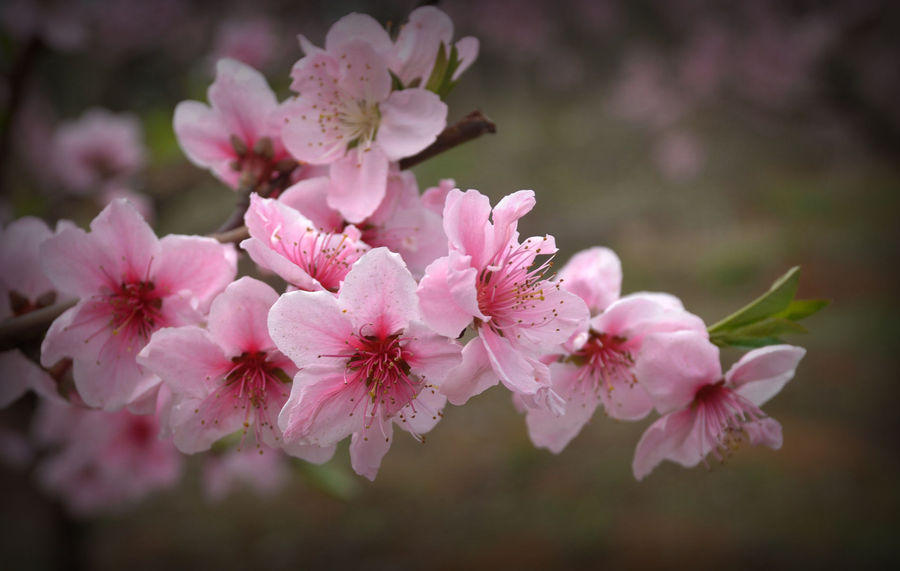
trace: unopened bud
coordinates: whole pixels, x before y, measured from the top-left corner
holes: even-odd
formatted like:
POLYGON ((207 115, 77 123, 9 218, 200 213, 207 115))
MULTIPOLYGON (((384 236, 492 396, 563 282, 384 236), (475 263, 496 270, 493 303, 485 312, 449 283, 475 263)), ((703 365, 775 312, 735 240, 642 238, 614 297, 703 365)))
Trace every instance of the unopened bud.
POLYGON ((248 153, 248 148, 246 142, 235 134, 230 134, 230 140, 231 144, 234 150, 239 157, 243 157, 248 153))

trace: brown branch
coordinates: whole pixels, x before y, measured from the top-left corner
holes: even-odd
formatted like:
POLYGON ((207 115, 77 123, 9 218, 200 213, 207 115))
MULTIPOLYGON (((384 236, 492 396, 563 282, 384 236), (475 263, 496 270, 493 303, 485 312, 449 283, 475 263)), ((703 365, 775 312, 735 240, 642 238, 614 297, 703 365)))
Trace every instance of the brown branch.
POLYGON ((448 127, 442 132, 432 144, 416 155, 402 159, 399 163, 400 169, 407 169, 443 152, 488 133, 496 133, 496 125, 479 110, 475 110, 455 124, 448 127))
POLYGON ((77 300, 69 300, 26 313, 20 316, 6 319, 0 322, 0 350, 4 350, 19 346, 23 343, 34 339, 43 334, 49 324, 67 310, 75 305, 77 300))
POLYGON ((240 226, 240 227, 232 229, 228 231, 209 234, 208 236, 213 238, 222 243, 236 243, 241 241, 250 237, 249 232, 246 226, 240 226))

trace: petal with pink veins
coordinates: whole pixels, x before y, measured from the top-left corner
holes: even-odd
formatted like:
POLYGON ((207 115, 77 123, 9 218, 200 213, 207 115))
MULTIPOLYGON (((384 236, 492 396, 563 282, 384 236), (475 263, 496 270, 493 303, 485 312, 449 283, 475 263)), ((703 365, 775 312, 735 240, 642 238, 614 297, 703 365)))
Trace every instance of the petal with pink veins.
POLYGON ((622 273, 621 261, 611 249, 603 247, 596 247, 578 252, 573 256, 559 272, 558 277, 560 282, 564 288, 580 297, 586 302, 592 313, 602 311, 619 298, 621 293, 622 273))
POLYGON ((395 91, 380 105, 381 119, 376 141, 384 151, 389 160, 396 161, 416 154, 432 143, 446 126, 448 108, 438 95, 424 89, 415 88, 395 91))
POLYGON ((376 210, 385 196, 389 162, 383 151, 377 145, 365 149, 358 147, 350 150, 347 155, 332 163, 330 173, 332 184, 327 200, 328 206, 339 211, 348 222, 355 223, 363 221, 376 210))
POLYGON ((737 393, 746 398, 758 406, 762 405, 779 392, 783 387, 794 375, 799 362, 806 353, 804 348, 788 345, 774 345, 753 350, 745 354, 725 375, 726 380, 734 386, 737 393))
POLYGON ((644 339, 640 358, 635 365, 634 374, 647 391, 657 410, 662 414, 688 405, 701 387, 718 382, 722 377, 718 348, 714 345, 701 333, 694 331, 681 331, 670 333, 661 333, 649 335, 644 339))
POLYGON ((209 334, 228 356, 236 356, 246 352, 256 352, 269 351, 275 347, 269 335, 267 320, 268 312, 279 296, 271 287, 263 282, 245 276, 232 283, 211 303, 208 321, 209 334))
POLYGON ((388 419, 372 419, 372 423, 353 433, 349 450, 351 458, 351 464, 355 472, 365 477, 371 481, 374 481, 384 456, 390 448, 393 432, 393 423, 388 419))
POLYGON ((327 292, 307 292, 297 291, 284 294, 276 302, 270 311, 268 321, 269 332, 277 347, 301 369, 315 364, 317 360, 330 359, 335 355, 342 355, 348 351, 346 341, 354 332, 350 321, 343 313, 334 296, 327 292))
POLYGON ((692 467, 699 463, 705 455, 700 438, 699 418, 691 409, 685 409, 662 417, 652 424, 644 433, 637 446, 632 466, 635 478, 640 481, 647 475, 662 461, 667 459, 678 463, 686 467, 692 467))
POLYGON ((419 313, 415 282, 401 257, 385 248, 376 248, 366 253, 355 263, 351 272, 347 275, 339 292, 339 304, 343 311, 349 314, 354 330, 368 334, 374 334, 385 337, 405 329, 411 320, 418 319, 419 313))

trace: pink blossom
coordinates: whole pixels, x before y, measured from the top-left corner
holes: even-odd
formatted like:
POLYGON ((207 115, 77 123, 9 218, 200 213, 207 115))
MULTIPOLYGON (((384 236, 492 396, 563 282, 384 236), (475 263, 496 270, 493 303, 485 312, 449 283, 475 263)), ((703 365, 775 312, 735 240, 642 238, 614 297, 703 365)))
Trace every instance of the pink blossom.
POLYGON ((57 129, 52 140, 54 166, 59 183, 73 193, 82 194, 98 191, 103 184, 128 177, 140 169, 146 161, 146 152, 142 140, 142 131, 138 118, 129 114, 115 114, 103 109, 91 109, 77 120, 62 123, 57 129))
POLYGON ((244 217, 251 237, 241 242, 241 246, 258 265, 276 273, 296 288, 309 291, 324 290, 336 292, 351 266, 370 247, 361 241, 361 234, 354 226, 348 226, 342 233, 333 233, 316 229, 313 223, 299 212, 277 200, 261 198, 252 194, 250 207, 244 217))
POLYGON ((389 163, 415 154, 431 144, 446 125, 447 107, 436 94, 421 88, 391 91, 392 82, 385 59, 365 40, 347 38, 346 41, 326 41, 326 50, 315 50, 296 63, 292 71, 292 88, 299 95, 285 106, 284 144, 296 159, 314 164, 330 164, 330 176, 333 183, 327 203, 351 223, 360 222, 374 212, 385 196, 389 163))
MULTIPOLYGON (((333 51, 342 44, 355 40, 361 40, 369 44, 379 56, 383 57, 392 73, 407 87, 424 87, 433 70, 440 46, 444 46, 445 54, 449 57, 452 47, 456 47, 459 64, 451 79, 455 80, 474 63, 479 51, 479 41, 473 37, 464 37, 451 46, 453 34, 453 23, 445 13, 433 6, 421 6, 411 12, 407 23, 401 26, 395 42, 379 22, 367 14, 352 13, 340 19, 329 29, 325 42, 325 51, 333 51)), ((306 37, 299 36, 301 46, 307 55, 322 51, 311 43, 306 37)))
POLYGON ((216 79, 207 91, 211 107, 197 101, 184 101, 175 106, 174 129, 180 145, 190 161, 200 167, 209 169, 216 177, 235 189, 241 186, 253 187, 270 179, 289 157, 281 143, 278 100, 261 73, 245 64, 229 58, 218 61, 216 79))
POLYGON ((204 488, 207 498, 212 501, 220 501, 237 488, 242 487, 250 488, 261 496, 270 496, 278 492, 289 481, 290 473, 283 455, 274 450, 268 450, 264 453, 259 453, 254 449, 230 450, 222 456, 212 456, 205 459, 203 475, 204 488))
POLYGON ((111 203, 92 221, 90 234, 74 227, 65 229, 41 245, 41 260, 45 272, 58 291, 79 297, 80 301, 53 322, 42 344, 41 361, 44 366, 51 366, 63 357, 72 358, 75 385, 87 405, 114 410, 134 401, 155 387, 159 380, 136 363, 135 357, 155 331, 163 327, 200 323, 211 299, 232 280, 236 272, 236 255, 232 246, 219 244, 213 239, 194 236, 169 235, 159 240, 137 211, 124 200, 120 199, 111 203))
POLYGON ((222 23, 217 30, 211 58, 214 62, 227 58, 239 61, 253 68, 265 68, 272 60, 278 48, 277 34, 272 22, 267 18, 257 16, 249 18, 240 18, 228 20, 222 23))
POLYGON ((55 449, 37 468, 38 477, 43 487, 53 494, 60 496, 64 504, 76 515, 85 516, 120 510, 140 500, 153 492, 174 487, 182 473, 182 458, 171 442, 158 439, 159 425, 155 416, 138 416, 125 411, 109 413, 44 400, 35 420, 35 431, 38 438, 55 449))
POLYGON ((531 399, 537 398, 549 406, 558 398, 549 391, 549 372, 541 357, 558 349, 589 317, 585 303, 577 296, 562 289, 556 280, 545 278, 549 263, 532 267, 538 255, 553 255, 556 251, 555 240, 550 236, 529 238, 520 243, 517 228, 518 219, 531 210, 535 202, 533 191, 520 191, 504 197, 492 211, 488 198, 476 190, 462 191, 455 189, 447 195, 444 211, 444 228, 449 240, 449 254, 430 264, 418 287, 423 318, 429 326, 442 335, 456 338, 466 327, 473 326, 478 336, 465 346, 462 365, 441 387, 453 404, 461 404, 500 380, 511 390, 531 399))
POLYGON ((276 345, 298 365, 300 371, 295 378, 290 397, 278 420, 286 441, 331 446, 351 434, 350 454, 354 471, 373 480, 392 439, 392 422, 417 437, 431 429, 438 422, 446 399, 437 390, 450 368, 459 362, 459 345, 436 334, 420 324, 415 282, 399 255, 380 247, 364 254, 346 277, 337 297, 325 292, 292 292, 282 296, 270 311, 269 328, 276 345))
POLYGON ((639 480, 649 474, 658 463, 667 459, 687 467, 695 466, 710 453, 721 459, 745 443, 779 449, 782 443, 781 424, 765 415, 759 407, 780 391, 793 376, 798 363, 805 353, 805 349, 788 345, 775 345, 747 352, 723 377, 719 357, 719 350, 703 335, 693 330, 647 336, 644 342, 644 357, 636 368, 636 374, 641 380, 658 410, 664 415, 647 429, 637 446, 633 464, 634 475, 639 480))
MULTIPOLYGON (((385 197, 375 212, 357 224, 362 241, 373 247, 384 246, 401 255, 413 274, 420 276, 428 264, 447 253, 447 240, 442 227, 440 208, 436 213, 419 193, 415 176, 412 172, 391 168, 389 172, 385 197)), ((302 181, 288 189, 279 196, 279 201, 296 209, 309 218, 317 228, 339 233, 347 228, 339 212, 327 206, 327 197, 331 182, 326 176, 302 181)))
MULTIPOLYGON (((252 429, 256 446, 261 452, 263 444, 273 448, 282 448, 281 433, 275 419, 288 397, 290 380, 298 371, 292 362, 277 350, 268 333, 266 322, 268 312, 279 296, 271 287, 255 279, 244 277, 231 284, 212 301, 208 318, 208 330, 195 326, 168 328, 157 331, 138 356, 138 362, 159 376, 172 392, 171 408, 168 417, 176 446, 184 453, 207 451, 216 440, 239 431, 245 436, 252 429)), ((292 446, 285 449, 290 454, 321 462, 331 457, 334 449, 292 446)))

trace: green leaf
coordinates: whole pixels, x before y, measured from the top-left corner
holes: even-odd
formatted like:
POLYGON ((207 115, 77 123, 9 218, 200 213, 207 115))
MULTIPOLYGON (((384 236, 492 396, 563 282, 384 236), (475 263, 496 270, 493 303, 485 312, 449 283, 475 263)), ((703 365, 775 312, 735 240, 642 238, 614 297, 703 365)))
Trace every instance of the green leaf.
POLYGON ((830 300, 824 299, 813 299, 809 300, 795 300, 784 310, 774 316, 796 321, 805 318, 814 314, 821 310, 830 304, 830 300))
POLYGON ((442 41, 439 46, 437 55, 433 69, 431 74, 425 85, 425 89, 433 92, 438 93, 444 78, 445 72, 448 65, 448 60, 446 50, 442 41))
MULTIPOLYGON (((392 82, 392 90, 400 90, 404 89, 404 85, 398 76, 394 72, 389 70, 389 72, 392 82)), ((412 85, 409 86, 412 87, 412 85)))
POLYGON ((350 500, 359 493, 359 482, 344 469, 337 467, 331 462, 320 465, 299 461, 296 465, 307 484, 333 497, 343 500, 350 500))
POLYGON ((736 312, 708 328, 710 333, 730 330, 774 315, 787 309, 791 304, 796 293, 799 281, 800 266, 795 266, 777 280, 771 287, 769 291, 736 312))

